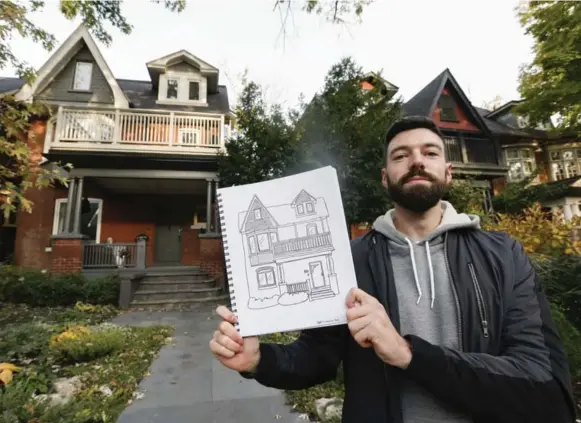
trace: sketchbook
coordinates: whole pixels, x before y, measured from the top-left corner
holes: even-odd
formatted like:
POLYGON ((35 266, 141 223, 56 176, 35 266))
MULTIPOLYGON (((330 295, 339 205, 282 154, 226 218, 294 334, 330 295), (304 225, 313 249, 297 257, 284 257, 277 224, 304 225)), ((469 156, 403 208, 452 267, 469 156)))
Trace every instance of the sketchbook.
POLYGON ((346 323, 346 309, 345 300, 349 290, 357 285, 343 205, 336 171, 331 165, 314 170, 263 182, 217 189, 217 196, 231 306, 238 319, 236 327, 242 336, 252 336, 342 324, 346 323))

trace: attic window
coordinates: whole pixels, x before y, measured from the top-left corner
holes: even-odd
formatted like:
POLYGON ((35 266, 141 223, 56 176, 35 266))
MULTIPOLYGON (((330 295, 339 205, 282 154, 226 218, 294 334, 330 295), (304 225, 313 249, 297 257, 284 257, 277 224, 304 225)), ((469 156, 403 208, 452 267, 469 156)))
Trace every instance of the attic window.
POLYGON ((254 211, 254 215, 255 219, 261 219, 261 210, 259 209, 255 209, 254 211))
POLYGON ((92 77, 93 63, 89 62, 77 62, 76 64, 73 83, 73 91, 90 91, 92 77))
POLYGON ((442 94, 439 99, 440 117, 440 121, 453 122, 459 122, 455 109, 455 103, 452 97, 446 94, 442 94))
POLYGON ((178 80, 176 79, 168 79, 167 82, 167 94, 166 98, 169 99, 177 99, 178 97, 178 80))
POLYGON ((190 81, 189 84, 189 100, 199 100, 199 82, 197 81, 190 81))

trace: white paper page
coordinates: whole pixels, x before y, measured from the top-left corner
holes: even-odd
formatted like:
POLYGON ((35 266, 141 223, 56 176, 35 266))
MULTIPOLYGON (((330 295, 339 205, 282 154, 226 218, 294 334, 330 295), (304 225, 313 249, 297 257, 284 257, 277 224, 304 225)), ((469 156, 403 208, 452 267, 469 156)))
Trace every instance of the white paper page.
POLYGON ((343 207, 335 168, 329 166, 300 174, 261 183, 219 189, 218 194, 224 216, 222 229, 228 254, 231 278, 234 288, 236 311, 239 318, 241 336, 248 336, 346 323, 345 299, 350 289, 357 286, 343 207))

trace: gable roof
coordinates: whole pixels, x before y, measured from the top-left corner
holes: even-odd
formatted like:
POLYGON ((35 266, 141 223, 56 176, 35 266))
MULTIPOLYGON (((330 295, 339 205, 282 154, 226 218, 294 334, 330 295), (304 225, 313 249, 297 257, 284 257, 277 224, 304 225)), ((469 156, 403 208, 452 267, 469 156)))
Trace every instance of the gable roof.
POLYGON ((148 68, 158 68, 165 69, 166 66, 179 63, 183 61, 192 64, 197 67, 198 67, 201 72, 217 73, 218 69, 215 67, 196 56, 184 49, 183 49, 145 63, 148 68))
POLYGON ((483 118, 477 111, 468 98, 448 68, 447 68, 435 78, 407 102, 403 106, 404 113, 408 115, 417 115, 431 117, 434 111, 441 94, 446 85, 450 84, 459 97, 465 108, 469 117, 471 117, 476 124, 484 133, 491 133, 483 118))
POLYGON ((43 88, 67 65, 69 61, 80 48, 85 44, 93 56, 97 64, 103 73, 113 93, 115 102, 115 107, 122 108, 128 108, 128 100, 119 86, 111 70, 107 64, 94 40, 85 26, 82 23, 57 49, 38 71, 37 76, 33 83, 23 85, 15 95, 16 100, 21 101, 31 101, 34 95, 43 88))
POLYGON ((294 206, 297 204, 307 202, 309 201, 316 202, 316 199, 311 195, 304 189, 302 189, 292 202, 290 206, 294 206))

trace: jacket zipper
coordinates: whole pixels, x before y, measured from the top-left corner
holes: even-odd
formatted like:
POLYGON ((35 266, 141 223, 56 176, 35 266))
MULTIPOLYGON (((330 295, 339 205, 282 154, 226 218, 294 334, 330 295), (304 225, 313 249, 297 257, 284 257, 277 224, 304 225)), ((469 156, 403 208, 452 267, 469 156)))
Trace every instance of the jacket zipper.
POLYGON ((446 231, 445 238, 445 244, 444 248, 445 262, 447 270, 449 276, 452 281, 452 290, 453 292, 457 310, 458 332, 460 348, 461 351, 464 351, 463 326, 462 317, 462 313, 459 299, 455 280, 450 269, 448 257, 448 234, 446 231))
POLYGON ((482 328, 484 337, 488 338, 489 334, 488 327, 488 322, 486 310, 484 302, 484 298, 475 272, 474 267, 472 263, 468 263, 468 265, 475 290, 476 294, 478 307, 481 320, 482 328))

